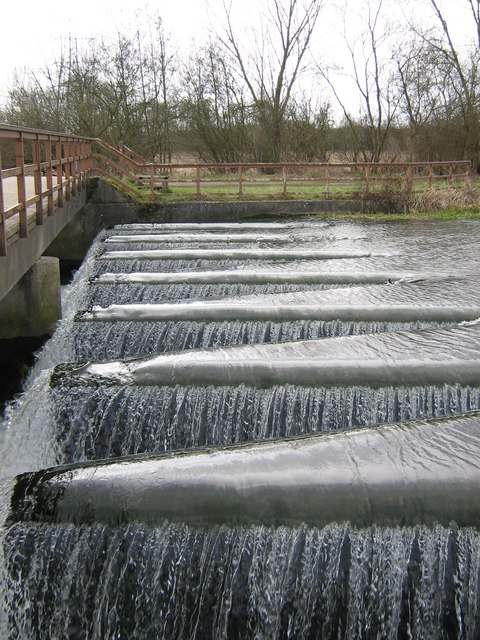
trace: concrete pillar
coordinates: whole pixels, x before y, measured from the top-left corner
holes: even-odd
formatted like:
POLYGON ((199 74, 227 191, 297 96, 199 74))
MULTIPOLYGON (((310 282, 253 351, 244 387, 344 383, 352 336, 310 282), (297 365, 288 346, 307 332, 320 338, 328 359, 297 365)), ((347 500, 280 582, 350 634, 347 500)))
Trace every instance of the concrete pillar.
POLYGON ((52 257, 41 257, 29 270, 11 291, 0 302, 0 339, 9 339, 19 337, 27 337, 49 335, 53 333, 56 323, 61 317, 60 278, 59 259, 52 257))

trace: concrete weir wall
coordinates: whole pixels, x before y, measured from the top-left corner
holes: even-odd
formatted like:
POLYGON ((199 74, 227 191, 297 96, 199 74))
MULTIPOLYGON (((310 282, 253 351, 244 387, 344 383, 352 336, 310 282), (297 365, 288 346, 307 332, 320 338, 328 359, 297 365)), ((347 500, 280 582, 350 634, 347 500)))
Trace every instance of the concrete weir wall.
POLYGON ((366 205, 360 200, 281 200, 259 201, 236 200, 232 201, 205 201, 173 202, 151 206, 144 206, 133 204, 105 182, 97 179, 92 181, 87 208, 94 207, 95 217, 104 223, 104 228, 118 223, 149 222, 187 222, 191 223, 202 222, 222 222, 237 221, 266 216, 312 215, 318 213, 346 213, 363 211, 366 205))
POLYGON ((359 212, 364 209, 364 203, 358 200, 319 200, 235 201, 198 201, 158 204, 152 206, 138 205, 121 194, 108 184, 99 179, 92 179, 88 193, 87 203, 79 216, 72 221, 65 230, 49 248, 47 253, 64 259, 81 261, 96 235, 103 229, 109 228, 117 224, 142 222, 147 223, 156 223, 183 222, 187 223, 208 222, 222 222, 237 221, 271 216, 312 215, 319 213, 338 213, 359 212))

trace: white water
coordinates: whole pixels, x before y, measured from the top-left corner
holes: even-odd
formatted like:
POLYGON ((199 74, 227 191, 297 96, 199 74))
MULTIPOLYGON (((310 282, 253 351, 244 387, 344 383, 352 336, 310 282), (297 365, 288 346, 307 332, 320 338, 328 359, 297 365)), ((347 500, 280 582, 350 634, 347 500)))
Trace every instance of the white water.
POLYGON ((477 613, 480 542, 478 531, 471 529, 409 527, 355 529, 340 523, 323 528, 216 528, 206 531, 166 523, 154 529, 137 524, 112 528, 97 524, 84 527, 26 524, 13 525, 4 543, 9 559, 9 594, 15 594, 15 601, 6 600, 15 610, 12 638, 161 638, 199 640, 206 638, 242 640, 260 638, 275 640, 286 635, 301 640, 317 637, 391 639, 409 637, 424 640, 446 637, 476 639, 479 630, 477 613), (11 551, 19 546, 22 539, 31 560, 11 551))
MULTIPOLYGON (((191 528, 186 523, 122 524, 114 526, 86 522, 83 526, 8 521, 0 539, 0 637, 21 638, 279 638, 466 638, 474 640, 480 636, 478 609, 480 541, 477 527, 354 527, 335 521, 320 529, 311 526, 270 528, 264 526, 191 528)), ((1 477, 58 463, 211 444, 223 444, 372 425, 381 422, 415 421, 427 416, 453 416, 480 407, 480 380, 467 385, 456 379, 444 384, 371 388, 367 385, 314 387, 291 384, 258 389, 251 386, 158 386, 152 383, 152 363, 143 361, 126 366, 143 386, 118 384, 119 363, 91 366, 89 375, 69 368, 43 372, 12 409, 0 443, 1 477)), ((326 252, 318 223, 294 226, 302 240, 301 249, 289 254, 257 253, 241 248, 216 253, 179 248, 156 257, 150 252, 127 259, 119 254, 95 259, 104 248, 97 245, 76 280, 64 322, 40 356, 35 374, 57 363, 116 351, 114 358, 129 352, 135 331, 115 329, 116 334, 81 334, 71 315, 92 305, 92 290, 107 284, 88 285, 87 280, 104 272, 129 273, 139 269, 176 275, 178 290, 194 296, 201 290, 185 289, 181 272, 197 273, 203 269, 224 273, 262 271, 281 274, 319 273, 338 289, 312 291, 312 304, 329 304, 336 297, 347 304, 416 304, 421 307, 474 307, 478 302, 478 225, 468 223, 376 225, 336 224, 326 252), (402 274, 403 284, 364 286, 370 274, 402 274)), ((415 360, 422 368, 437 361, 447 372, 454 365, 461 369, 477 362, 480 340, 477 326, 441 327, 420 331, 399 324, 357 323, 347 330, 386 333, 332 339, 226 348, 243 334, 245 340, 295 340, 297 328, 251 328, 247 331, 204 324, 200 346, 216 346, 210 340, 222 340, 221 360, 281 362, 314 358, 341 368, 356 360, 361 366, 382 363, 394 368, 415 360)), ((441 482, 449 483, 449 459, 432 456, 436 446, 448 454, 450 448, 464 468, 475 468, 468 439, 444 442, 441 437, 436 443, 425 441, 414 454, 446 470, 441 482)), ((166 350, 168 344, 191 349, 190 337, 180 344, 165 335, 161 342, 140 338, 137 354, 143 357, 166 350)), ((190 354, 172 354, 170 362, 218 362, 219 349, 204 349, 190 354)), ((283 292, 268 303, 300 305, 298 294, 283 292)), ((366 465, 371 451, 352 451, 345 463, 353 473, 357 455, 366 465)), ((256 283, 249 284, 245 304, 258 304, 256 283)), ((247 225, 219 225, 227 233, 248 229, 247 225)), ((397 464, 405 453, 400 445, 389 453, 397 464)), ((222 296, 232 290, 211 287, 205 295, 222 296)), ((9 480, 3 493, 4 506, 11 492, 9 480)), ((149 234, 156 226, 147 225, 136 230, 149 234)), ((113 233, 132 235, 131 227, 113 233)), ((165 289, 155 300, 173 295, 165 289)), ((276 234, 289 226, 272 226, 276 234)), ((159 228, 175 232, 176 224, 159 228)))

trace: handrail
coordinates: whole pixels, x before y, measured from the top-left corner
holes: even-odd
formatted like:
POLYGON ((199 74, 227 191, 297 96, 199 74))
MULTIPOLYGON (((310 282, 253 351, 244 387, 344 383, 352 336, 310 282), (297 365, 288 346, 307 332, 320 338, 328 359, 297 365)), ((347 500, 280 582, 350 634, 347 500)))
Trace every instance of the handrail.
MULTIPOLYGON (((189 179, 182 177, 177 180, 183 183, 188 182, 195 186, 195 197, 202 198, 202 184, 212 183, 216 178, 209 178, 205 172, 235 172, 236 176, 231 180, 238 185, 236 193, 231 195, 241 198, 245 195, 244 186, 256 182, 250 178, 250 183, 246 174, 249 170, 280 175, 281 197, 287 197, 288 185, 302 180, 291 176, 292 171, 305 172, 315 170, 320 173, 315 177, 314 183, 325 185, 325 195, 328 195, 330 184, 335 181, 335 173, 342 171, 346 175, 355 173, 355 179, 359 180, 358 171, 362 172, 358 191, 365 196, 371 195, 372 185, 379 181, 385 182, 396 180, 407 194, 412 192, 415 185, 423 181, 429 189, 433 188, 434 181, 440 180, 453 187, 455 180, 463 180, 465 185, 470 189, 472 174, 472 165, 470 161, 384 162, 284 162, 276 163, 247 161, 223 163, 212 162, 194 163, 148 163, 138 154, 122 144, 119 150, 99 139, 94 140, 104 153, 94 156, 98 163, 105 165, 101 172, 104 177, 109 171, 112 179, 116 176, 117 181, 126 177, 140 186, 144 186, 144 179, 148 177, 149 197, 152 202, 156 200, 158 187, 166 188, 165 173, 172 179, 174 173, 179 171, 190 172, 195 176, 189 179), (393 171, 394 176, 387 174, 393 171)), ((127 191, 133 189, 124 183, 123 188, 127 191)))
POLYGON ((121 145, 120 143, 120 151, 121 151, 128 156, 134 159, 141 164, 148 164, 146 160, 135 151, 131 149, 126 145, 122 143, 121 145))
POLYGON ((178 182, 194 184, 196 198, 202 197, 201 185, 214 182, 218 177, 209 178, 206 172, 233 173, 237 174, 230 180, 238 185, 236 195, 241 199, 244 195, 244 186, 256 182, 250 177, 250 183, 246 174, 249 170, 279 176, 277 181, 281 186, 283 197, 287 197, 287 185, 305 179, 292 177, 292 171, 304 173, 314 170, 318 172, 314 180, 316 184, 325 185, 327 194, 331 183, 335 182, 335 174, 343 173, 347 183, 349 174, 354 175, 359 184, 358 192, 365 196, 371 195, 373 185, 377 182, 397 181, 406 194, 412 192, 416 183, 424 182, 428 189, 432 189, 435 180, 440 180, 453 187, 455 180, 461 180, 469 189, 471 185, 472 171, 471 161, 383 162, 283 162, 279 163, 255 162, 219 163, 214 162, 192 163, 148 163, 123 145, 120 151, 100 140, 95 141, 108 155, 95 155, 97 160, 107 165, 110 171, 116 172, 117 180, 126 177, 140 185, 144 185, 144 178, 148 178, 150 200, 155 201, 159 182, 167 174, 172 179, 174 173, 180 171, 191 172, 194 176, 189 179, 184 177, 178 178, 178 182))
POLYGON ((60 208, 78 192, 85 189, 92 169, 92 139, 75 135, 15 126, 0 124, 0 255, 7 256, 8 227, 15 228, 20 238, 28 237, 30 224, 44 225, 45 216, 53 216, 56 206, 60 208), (7 194, 5 179, 16 177, 16 187, 12 194, 10 183, 7 194))

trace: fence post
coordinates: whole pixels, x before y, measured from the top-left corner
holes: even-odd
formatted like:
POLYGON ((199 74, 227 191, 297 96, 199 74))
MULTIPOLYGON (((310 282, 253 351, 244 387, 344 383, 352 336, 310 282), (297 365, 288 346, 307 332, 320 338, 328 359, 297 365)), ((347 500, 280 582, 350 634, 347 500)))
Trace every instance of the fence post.
POLYGON ((200 183, 200 168, 197 164, 196 169, 196 196, 198 200, 201 196, 200 183))
POLYGON ((25 239, 28 235, 28 226, 26 202, 25 166, 23 132, 19 132, 19 138, 15 140, 16 167, 21 170, 17 177, 17 195, 20 206, 19 215, 19 236, 25 239))
POLYGON ((449 165, 448 184, 450 188, 452 186, 453 182, 453 166, 454 165, 450 164, 449 165))
POLYGON ((429 167, 429 190, 431 191, 433 188, 433 174, 434 176, 433 169, 433 165, 430 164, 429 167))
POLYGON ((239 198, 243 198, 243 169, 242 165, 238 165, 238 179, 239 185, 238 194, 239 198))
POLYGON ((44 216, 42 194, 41 156, 39 136, 37 132, 35 140, 32 141, 32 153, 34 177, 34 189, 35 195, 39 197, 39 199, 36 203, 36 225, 43 225, 44 221, 44 216))
POLYGON ((63 174, 63 170, 62 143, 60 137, 55 146, 55 152, 57 164, 56 166, 57 170, 58 201, 58 207, 62 208, 64 205, 64 195, 63 174))
POLYGON ((0 256, 7 256, 7 244, 6 229, 5 208, 5 204, 3 190, 2 160, 1 147, 0 148, 0 256))
POLYGON ((52 144, 51 137, 49 134, 47 141, 45 144, 45 156, 47 164, 46 171, 46 177, 48 194, 47 199, 47 215, 49 216, 53 215, 54 209, 54 197, 53 182, 52 159, 52 144))
POLYGON ((150 198, 152 202, 154 201, 155 197, 155 176, 154 167, 153 163, 150 163, 149 168, 150 193, 150 198))
POLYGON ((473 195, 473 183, 475 172, 475 171, 473 166, 471 162, 470 164, 465 175, 465 186, 466 190, 469 195, 473 195))
POLYGON ((368 194, 370 193, 370 175, 371 168, 370 170, 370 165, 365 165, 364 170, 365 168, 365 193, 368 194))
POLYGON ((408 193, 409 195, 412 191, 413 179, 413 172, 412 165, 408 165, 407 167, 406 176, 406 185, 405 183, 407 195, 408 193))
POLYGON ((283 186, 282 197, 285 198, 287 197, 287 185, 286 168, 284 164, 282 167, 282 178, 283 186))

